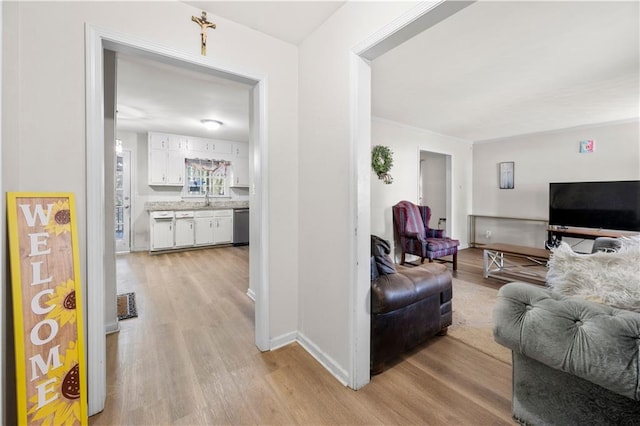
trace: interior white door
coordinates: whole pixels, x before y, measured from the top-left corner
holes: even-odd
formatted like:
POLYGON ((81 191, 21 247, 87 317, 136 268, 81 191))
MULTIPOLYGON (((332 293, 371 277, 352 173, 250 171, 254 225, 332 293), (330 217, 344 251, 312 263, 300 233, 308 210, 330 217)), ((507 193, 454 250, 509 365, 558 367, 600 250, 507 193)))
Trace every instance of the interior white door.
POLYGON ((131 153, 128 149, 116 153, 115 170, 115 247, 116 253, 121 253, 130 252, 130 227, 131 205, 131 153))

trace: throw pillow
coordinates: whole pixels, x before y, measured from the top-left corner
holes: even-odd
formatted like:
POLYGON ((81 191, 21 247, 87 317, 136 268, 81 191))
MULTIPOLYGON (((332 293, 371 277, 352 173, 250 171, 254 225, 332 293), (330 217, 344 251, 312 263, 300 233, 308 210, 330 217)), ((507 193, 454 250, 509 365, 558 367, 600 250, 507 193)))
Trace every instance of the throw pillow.
POLYGON ((548 264, 547 285, 553 290, 566 295, 579 297, 589 300, 605 304, 621 309, 640 312, 640 238, 622 238, 622 246, 619 251, 614 253, 598 252, 590 254, 583 254, 575 253, 567 243, 563 242, 554 249, 548 264))
MULTIPOLYGON (((377 270, 377 274, 382 275, 396 274, 396 268, 389 254, 391 251, 391 244, 386 240, 381 238, 376 235, 371 235, 371 255, 375 263, 377 270)), ((371 278, 373 281, 374 275, 372 270, 371 278)))

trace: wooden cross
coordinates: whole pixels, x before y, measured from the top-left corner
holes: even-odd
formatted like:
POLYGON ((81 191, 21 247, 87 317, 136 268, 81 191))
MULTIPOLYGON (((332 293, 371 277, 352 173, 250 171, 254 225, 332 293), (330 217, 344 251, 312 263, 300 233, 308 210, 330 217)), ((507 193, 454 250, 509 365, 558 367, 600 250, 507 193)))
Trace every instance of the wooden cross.
POLYGON ((201 28, 201 54, 206 56, 206 47, 207 29, 210 28, 216 29, 216 24, 211 22, 207 21, 206 11, 202 11, 201 17, 192 16, 192 21, 197 23, 201 28))

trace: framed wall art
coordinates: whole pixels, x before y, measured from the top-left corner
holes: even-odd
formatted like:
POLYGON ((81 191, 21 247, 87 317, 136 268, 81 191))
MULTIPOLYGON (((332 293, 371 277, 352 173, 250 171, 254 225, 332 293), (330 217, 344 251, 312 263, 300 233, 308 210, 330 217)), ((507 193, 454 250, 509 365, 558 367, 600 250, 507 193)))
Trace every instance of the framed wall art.
POLYGON ((500 162, 499 165, 499 189, 514 189, 514 162, 500 162))

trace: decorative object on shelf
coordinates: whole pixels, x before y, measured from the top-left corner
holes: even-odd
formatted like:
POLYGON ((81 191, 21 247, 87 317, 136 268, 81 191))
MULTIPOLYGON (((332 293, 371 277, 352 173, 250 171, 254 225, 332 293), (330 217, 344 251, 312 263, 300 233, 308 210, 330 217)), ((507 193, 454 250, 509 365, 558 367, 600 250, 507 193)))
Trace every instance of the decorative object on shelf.
POLYGON ((377 175, 379 179, 383 180, 385 184, 391 184, 393 180, 392 176, 388 173, 393 165, 393 153, 388 147, 380 145, 375 145, 372 151, 372 167, 374 171, 377 175))
POLYGON ((499 189, 514 189, 514 162, 500 162, 499 165, 499 189))
POLYGON ((202 10, 201 17, 192 16, 191 20, 197 23, 201 28, 201 54, 206 57, 206 49, 207 29, 210 28, 216 29, 216 24, 212 23, 207 20, 207 15, 205 11, 202 10))
POLYGON ((580 141, 580 153, 593 153, 595 148, 595 141, 593 140, 582 140, 584 141, 580 141))

